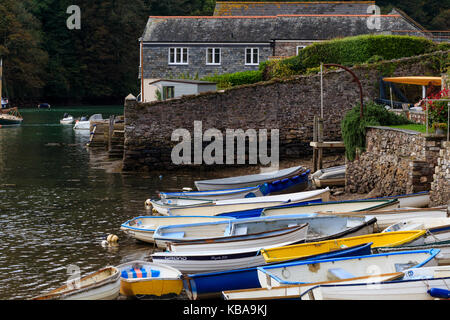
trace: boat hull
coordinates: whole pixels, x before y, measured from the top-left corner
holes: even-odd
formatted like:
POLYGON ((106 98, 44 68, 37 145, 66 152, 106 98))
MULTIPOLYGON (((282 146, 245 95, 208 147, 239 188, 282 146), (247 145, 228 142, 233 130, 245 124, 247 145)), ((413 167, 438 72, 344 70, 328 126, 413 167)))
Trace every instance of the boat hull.
POLYGON ((122 295, 129 296, 136 296, 140 295, 151 296, 158 296, 179 295, 183 288, 183 283, 181 277, 181 273, 177 270, 167 266, 159 265, 144 261, 135 261, 123 264, 117 267, 123 273, 127 273, 134 265, 139 264, 140 267, 144 267, 148 273, 148 277, 134 278, 128 278, 121 277, 120 292, 122 295), (151 275, 154 270, 158 272, 156 275, 151 275))

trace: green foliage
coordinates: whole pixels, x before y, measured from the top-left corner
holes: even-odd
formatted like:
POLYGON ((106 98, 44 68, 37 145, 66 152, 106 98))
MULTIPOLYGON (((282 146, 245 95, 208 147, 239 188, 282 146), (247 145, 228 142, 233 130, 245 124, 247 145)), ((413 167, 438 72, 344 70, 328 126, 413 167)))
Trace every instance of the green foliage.
POLYGON ((255 70, 253 71, 246 71, 227 74, 208 76, 201 79, 201 80, 206 81, 216 82, 219 89, 225 89, 234 86, 259 82, 263 80, 262 74, 262 70, 255 70))
MULTIPOLYGON (((449 101, 433 101, 429 103, 428 117, 429 121, 429 125, 431 126, 436 123, 441 123, 448 124, 448 107, 449 101)), ((443 100, 449 100, 449 93, 450 93, 448 89, 443 89, 438 93, 428 97, 432 99, 443 100)))
POLYGON ((346 66, 351 66, 357 64, 378 62, 382 60, 389 60, 423 54, 427 52, 431 52, 437 50, 437 45, 430 41, 424 38, 405 36, 379 35, 363 35, 361 36, 349 37, 316 43, 301 50, 297 56, 291 58, 275 61, 265 66, 270 77, 280 77, 278 70, 280 70, 285 74, 303 74, 309 69, 317 67, 322 63, 334 63, 346 66))
POLYGON ((406 118, 393 113, 385 109, 384 106, 371 102, 364 104, 363 118, 360 117, 360 104, 359 104, 346 113, 341 123, 341 131, 346 150, 345 153, 348 160, 354 161, 357 149, 364 151, 366 142, 366 126, 383 126, 396 125, 409 124, 413 123, 406 118))

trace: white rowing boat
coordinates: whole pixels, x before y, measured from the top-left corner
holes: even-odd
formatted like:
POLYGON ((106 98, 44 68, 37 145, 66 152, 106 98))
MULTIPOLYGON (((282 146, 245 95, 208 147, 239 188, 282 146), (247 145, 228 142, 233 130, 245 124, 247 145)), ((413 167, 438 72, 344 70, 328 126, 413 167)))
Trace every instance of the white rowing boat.
MULTIPOLYGON (((261 246, 257 244, 253 249, 236 243, 232 246, 236 249, 196 252, 156 252, 151 255, 152 261, 156 263, 170 266, 179 270, 183 273, 195 273, 221 271, 226 270, 253 267, 266 263, 260 252, 261 246)), ((305 240, 307 233, 308 225, 302 225, 293 227, 287 228, 282 232, 278 232, 267 236, 264 240, 268 247, 273 247, 286 245, 300 242, 305 240)), ((237 242, 242 240, 231 240, 237 242)))
POLYGON ((217 201, 210 203, 199 205, 174 208, 169 209, 169 215, 195 215, 208 216, 251 210, 297 203, 313 200, 321 199, 323 201, 329 201, 330 192, 329 188, 323 189, 286 194, 270 196, 259 197, 239 199, 233 199, 217 201))
MULTIPOLYGON (((174 198, 178 198, 191 199, 189 198, 213 201, 232 199, 238 199, 243 198, 264 196, 267 195, 268 190, 267 186, 264 184, 253 187, 251 187, 232 189, 217 190, 205 191, 196 191, 174 192, 160 192, 159 194, 162 200, 174 198)), ((164 200, 163 203, 167 203, 164 200)))
POLYGON ((125 234, 143 242, 154 243, 154 239, 153 236, 156 229, 161 226, 172 225, 190 224, 194 223, 213 222, 230 220, 235 218, 224 216, 155 216, 139 216, 128 221, 122 224, 120 228, 125 234))
POLYGON ((369 285, 365 284, 324 284, 310 289, 302 294, 302 299, 309 300, 435 300, 429 293, 430 288, 449 290, 450 286, 450 266, 435 266, 428 267, 416 268, 404 271, 405 276, 401 280, 397 280, 385 282, 376 282, 369 285))
POLYGON ((400 221, 386 228, 382 232, 400 231, 407 230, 427 230, 427 234, 425 235, 424 242, 426 244, 432 244, 432 243, 450 240, 450 218, 447 217, 443 218, 428 217, 430 218, 414 218, 400 221))
POLYGON ((169 247, 171 251, 178 252, 183 252, 187 251, 194 252, 213 251, 234 249, 233 242, 228 241, 235 239, 248 239, 249 242, 257 243, 262 248, 272 243, 268 242, 263 242, 259 240, 260 235, 274 230, 278 230, 307 223, 308 225, 308 232, 305 242, 314 242, 345 237, 350 237, 369 234, 373 233, 374 225, 377 219, 368 219, 364 217, 324 216, 313 216, 298 215, 267 217, 231 220, 223 222, 216 222, 197 224, 174 226, 167 226, 159 227, 155 232, 154 238, 159 247, 164 248, 169 247))
POLYGON ((290 215, 314 213, 328 213, 332 214, 336 212, 349 212, 370 211, 391 208, 398 208, 398 201, 394 200, 345 200, 343 201, 333 201, 303 205, 288 207, 275 207, 267 208, 262 211, 261 216, 267 216, 290 215))
POLYGON ((34 298, 32 300, 114 300, 119 296, 120 288, 120 272, 116 267, 108 266, 85 276, 78 280, 75 280, 47 293, 34 298))
POLYGON ((400 272, 406 269, 437 265, 435 258, 440 251, 437 249, 426 250, 404 251, 369 255, 363 256, 350 257, 321 260, 317 260, 310 262, 296 262, 265 266, 258 267, 258 277, 261 287, 266 288, 288 285, 326 281, 352 278, 376 274, 400 272))
POLYGON ((377 225, 374 231, 376 232, 380 232, 390 226, 401 221, 410 219, 415 218, 443 218, 447 217, 447 209, 444 207, 436 207, 434 208, 401 208, 385 210, 370 211, 348 212, 333 212, 332 215, 362 215, 368 217, 373 217, 377 218, 377 225))
POLYGON ((286 178, 293 177, 302 173, 305 169, 301 166, 299 166, 276 171, 264 172, 257 174, 226 178, 218 179, 195 181, 195 185, 199 191, 213 190, 230 189, 255 186, 263 184, 267 182, 271 182, 282 179, 286 178))

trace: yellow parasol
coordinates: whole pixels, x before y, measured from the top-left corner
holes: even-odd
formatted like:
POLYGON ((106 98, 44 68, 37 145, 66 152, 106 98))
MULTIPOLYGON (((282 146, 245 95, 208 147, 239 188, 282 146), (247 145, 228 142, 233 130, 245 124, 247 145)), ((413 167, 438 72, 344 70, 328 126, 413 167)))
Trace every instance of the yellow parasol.
POLYGON ((426 86, 430 84, 430 83, 434 86, 441 86, 442 81, 442 77, 422 76, 409 76, 407 77, 389 77, 383 78, 383 81, 388 82, 407 84, 410 84, 426 86))

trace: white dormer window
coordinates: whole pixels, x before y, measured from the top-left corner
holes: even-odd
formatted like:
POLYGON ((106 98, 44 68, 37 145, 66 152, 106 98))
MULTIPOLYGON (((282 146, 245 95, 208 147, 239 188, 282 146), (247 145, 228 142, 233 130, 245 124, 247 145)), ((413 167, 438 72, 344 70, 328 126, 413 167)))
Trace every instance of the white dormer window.
POLYGON ((206 64, 209 65, 220 65, 221 63, 221 49, 219 48, 207 48, 206 55, 206 64))
POLYGON ((187 65, 188 63, 188 48, 169 48, 169 59, 168 57, 169 64, 174 65, 187 65))
POLYGON ((258 65, 259 63, 259 49, 257 48, 246 48, 245 60, 245 64, 248 65, 258 65))

